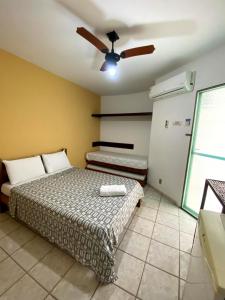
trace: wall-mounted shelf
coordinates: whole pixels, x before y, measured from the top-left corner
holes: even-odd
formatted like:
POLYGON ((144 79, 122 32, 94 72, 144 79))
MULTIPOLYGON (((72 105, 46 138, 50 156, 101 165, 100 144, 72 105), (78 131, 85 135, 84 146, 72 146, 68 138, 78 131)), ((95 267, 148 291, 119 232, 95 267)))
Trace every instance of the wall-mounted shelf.
POLYGON ((103 114, 105 113, 101 114, 92 114, 92 117, 99 117, 97 118, 106 117, 112 117, 127 116, 152 116, 152 112, 140 112, 136 113, 117 113, 103 114))
POLYGON ((134 144, 124 143, 111 142, 101 141, 97 141, 92 143, 92 147, 96 147, 100 146, 109 147, 121 148, 126 149, 134 149, 134 144))
MULTIPOLYGON (((100 114, 92 114, 92 117, 102 118, 103 117, 129 117, 148 116, 152 117, 152 112, 137 112, 135 113, 110 113, 104 114, 106 113, 100 114)), ((133 150, 134 148, 134 144, 125 143, 119 142, 121 143, 115 142, 97 141, 96 141, 92 143, 92 147, 97 147, 101 146, 108 147, 113 147, 118 148, 129 149, 133 150)))

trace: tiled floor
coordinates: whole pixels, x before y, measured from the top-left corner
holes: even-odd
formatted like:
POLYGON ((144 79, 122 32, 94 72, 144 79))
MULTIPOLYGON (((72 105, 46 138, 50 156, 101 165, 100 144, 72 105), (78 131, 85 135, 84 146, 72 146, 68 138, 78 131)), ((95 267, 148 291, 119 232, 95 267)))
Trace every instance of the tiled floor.
POLYGON ((75 260, 22 225, 13 220, 6 214, 0 214, 0 299, 33 300, 45 299, 50 300, 56 299, 63 300, 84 300, 88 299, 99 300, 133 300, 137 299, 150 300, 180 300, 187 273, 187 268, 189 261, 196 221, 151 188, 147 186, 141 207, 136 209, 120 238, 120 242, 116 254, 116 268, 118 275, 118 280, 113 284, 101 286, 96 280, 93 272, 79 264, 75 260))

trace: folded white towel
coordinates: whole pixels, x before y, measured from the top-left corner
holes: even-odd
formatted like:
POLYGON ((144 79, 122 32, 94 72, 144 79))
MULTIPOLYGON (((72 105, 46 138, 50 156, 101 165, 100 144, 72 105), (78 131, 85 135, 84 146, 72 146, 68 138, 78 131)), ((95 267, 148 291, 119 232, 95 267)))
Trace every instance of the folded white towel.
POLYGON ((126 195, 127 191, 125 185, 102 185, 100 189, 100 196, 121 196, 126 195))

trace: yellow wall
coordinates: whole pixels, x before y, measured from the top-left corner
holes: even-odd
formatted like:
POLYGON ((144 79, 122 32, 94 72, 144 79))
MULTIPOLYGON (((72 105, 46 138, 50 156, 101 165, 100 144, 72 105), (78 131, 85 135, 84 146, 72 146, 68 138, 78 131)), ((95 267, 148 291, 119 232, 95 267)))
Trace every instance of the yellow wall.
POLYGON ((68 148, 68 156, 73 164, 81 167, 85 165, 84 156, 86 151, 95 150, 91 147, 92 141, 99 140, 99 120, 90 116, 93 113, 99 112, 100 106, 100 97, 81 87, 48 72, 26 61, 4 51, 0 49, 0 159, 11 159, 46 152, 58 150, 64 147, 68 148))

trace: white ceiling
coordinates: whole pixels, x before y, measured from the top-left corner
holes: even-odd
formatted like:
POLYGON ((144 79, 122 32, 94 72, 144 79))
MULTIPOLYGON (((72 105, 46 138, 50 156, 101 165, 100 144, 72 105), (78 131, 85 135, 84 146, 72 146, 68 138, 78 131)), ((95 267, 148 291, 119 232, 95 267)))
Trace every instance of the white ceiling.
POLYGON ((225 42, 225 0, 219 0, 112 0, 0 0, 0 47, 52 72, 81 85, 101 95, 118 94, 136 92, 148 89, 150 85, 156 78, 225 42), (148 44, 154 44, 156 49, 153 54, 121 60, 119 63, 117 76, 112 79, 106 73, 98 71, 104 59, 104 55, 96 50, 91 44, 75 33, 75 29, 79 26, 84 26, 95 34, 110 46, 109 42, 103 33, 116 29, 121 39, 114 45, 118 53, 125 49, 148 44))

